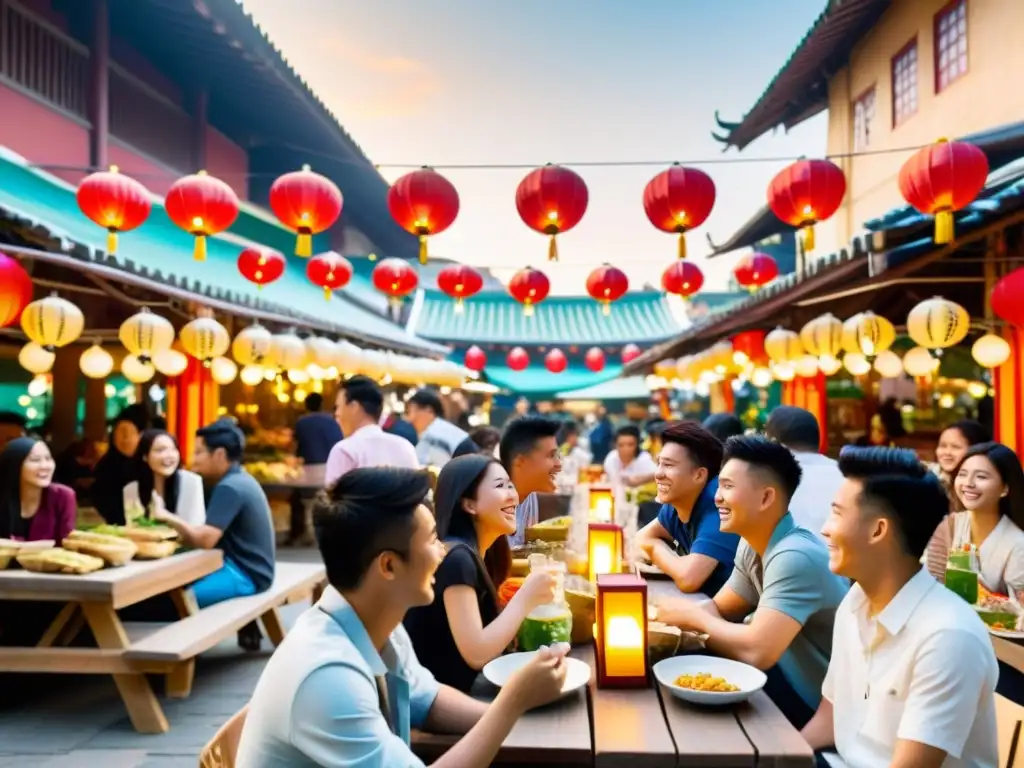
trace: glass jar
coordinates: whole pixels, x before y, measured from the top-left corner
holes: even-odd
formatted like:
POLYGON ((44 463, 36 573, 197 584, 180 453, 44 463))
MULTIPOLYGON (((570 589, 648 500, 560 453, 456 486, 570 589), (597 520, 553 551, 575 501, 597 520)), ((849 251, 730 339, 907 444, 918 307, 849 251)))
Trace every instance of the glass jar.
POLYGON ((945 578, 946 587, 963 598, 972 605, 977 604, 979 597, 978 563, 977 550, 972 543, 959 548, 951 550, 948 556, 945 578))
POLYGON ((554 576, 556 582, 552 601, 534 608, 523 621, 517 635, 517 645, 519 651, 534 651, 543 646, 550 646, 555 643, 570 642, 572 631, 572 611, 566 599, 564 589, 566 570, 566 563, 557 561, 542 554, 532 554, 529 558, 530 573, 546 571, 554 576))

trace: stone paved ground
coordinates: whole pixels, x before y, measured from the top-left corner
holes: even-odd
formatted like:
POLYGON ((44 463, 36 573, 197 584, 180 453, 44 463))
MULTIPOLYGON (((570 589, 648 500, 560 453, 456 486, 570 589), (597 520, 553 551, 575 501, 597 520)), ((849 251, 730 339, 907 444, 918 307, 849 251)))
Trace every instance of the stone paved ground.
MULTIPOLYGON (((271 650, 265 640, 263 653, 247 654, 239 649, 233 638, 204 655, 198 660, 192 696, 185 700, 160 699, 172 728, 162 735, 140 735, 133 730, 112 680, 101 676, 64 676, 46 679, 48 692, 0 706, 0 768, 196 768, 199 752, 221 725, 247 702, 271 650)), ((310 560, 318 556, 311 550, 284 550, 279 553, 281 560, 310 560)), ((308 604, 287 606, 281 613, 288 626, 308 604)), ((22 678, 6 676, 4 685, 16 684, 22 678)))

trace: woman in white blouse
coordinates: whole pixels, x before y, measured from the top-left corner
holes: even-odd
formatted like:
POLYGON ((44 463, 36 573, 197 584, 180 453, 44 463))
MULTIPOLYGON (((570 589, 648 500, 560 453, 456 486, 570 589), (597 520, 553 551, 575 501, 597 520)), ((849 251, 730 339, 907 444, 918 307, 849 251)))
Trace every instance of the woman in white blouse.
POLYGON ((141 516, 152 517, 154 508, 158 506, 177 516, 190 525, 200 525, 205 523, 205 504, 202 480, 199 475, 181 468, 180 452, 174 437, 164 430, 150 429, 142 434, 136 454, 136 480, 125 486, 123 492, 126 520, 130 521, 141 516))
POLYGON ((988 442, 969 447, 952 477, 954 492, 963 510, 949 515, 949 533, 953 549, 960 549, 971 544, 977 546, 981 585, 990 592, 1011 595, 1024 591, 1024 471, 1016 454, 1001 443, 988 442))

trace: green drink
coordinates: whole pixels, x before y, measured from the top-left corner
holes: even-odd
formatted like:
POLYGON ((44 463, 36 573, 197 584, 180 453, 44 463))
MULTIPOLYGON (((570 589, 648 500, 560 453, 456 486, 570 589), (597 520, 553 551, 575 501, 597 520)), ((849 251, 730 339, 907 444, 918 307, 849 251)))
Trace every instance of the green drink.
POLYGON ((959 595, 969 603, 973 605, 978 602, 979 590, 978 574, 972 570, 948 567, 945 576, 945 584, 948 589, 959 595))

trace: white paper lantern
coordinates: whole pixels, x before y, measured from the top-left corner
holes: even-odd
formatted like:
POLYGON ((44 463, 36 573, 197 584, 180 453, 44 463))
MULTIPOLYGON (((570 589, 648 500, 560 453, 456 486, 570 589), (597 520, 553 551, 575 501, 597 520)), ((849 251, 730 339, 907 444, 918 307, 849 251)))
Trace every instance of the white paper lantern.
POLYGON ((56 356, 54 352, 44 349, 41 345, 34 341, 30 341, 21 348, 18 355, 18 362, 27 371, 34 374, 42 374, 49 373, 52 369, 56 356))
POLYGON ((256 323, 239 331, 232 343, 231 352, 236 362, 243 366, 266 366, 271 364, 267 358, 272 348, 272 335, 268 329, 256 323))
POLYGON ((342 340, 337 343, 337 348, 334 363, 340 374, 344 376, 362 373, 362 350, 349 342, 342 340))
POLYGON ((819 372, 819 367, 818 358, 809 354, 805 354, 792 361, 797 375, 801 377, 815 377, 819 372))
POLYGON ((841 352, 843 325, 841 321, 830 313, 825 313, 804 325, 800 332, 799 337, 806 352, 820 358, 825 357, 835 358, 841 352))
POLYGON ((784 382, 792 381, 796 375, 796 369, 794 363, 786 361, 781 362, 776 362, 771 364, 771 371, 775 379, 784 382))
POLYGON ((869 310, 853 316, 844 322, 843 326, 842 347, 848 353, 855 353, 869 357, 874 356, 889 348, 896 339, 896 332, 892 323, 884 317, 879 316, 869 310))
POLYGON ((872 365, 863 354, 855 352, 849 352, 844 355, 842 362, 844 368, 851 374, 855 376, 862 376, 867 374, 871 371, 872 365))
POLYGON ((931 355, 928 349, 919 346, 911 349, 905 354, 902 360, 903 367, 907 374, 913 377, 918 377, 927 376, 935 372, 939 366, 939 360, 931 355))
POLYGON ((338 345, 333 341, 324 337, 312 336, 304 340, 307 353, 308 363, 314 364, 323 369, 332 365, 338 353, 338 345))
POLYGON ((832 355, 823 355, 818 358, 818 369, 827 376, 835 375, 842 367, 842 362, 836 357, 832 355))
POLYGON ((211 377, 218 385, 227 385, 233 382, 238 374, 238 367, 231 359, 222 356, 214 359, 211 363, 210 370, 211 377))
POLYGON ((264 380, 264 369, 257 365, 246 365, 241 370, 239 376, 244 385, 251 386, 256 386, 264 380))
POLYGON ((151 363, 141 361, 138 357, 130 354, 124 357, 121 364, 121 372, 129 382, 136 384, 141 384, 147 382, 152 379, 156 372, 155 366, 151 363))
POLYGON ((310 376, 304 368, 288 369, 286 374, 289 381, 295 385, 300 385, 308 383, 310 380, 310 376))
POLYGON ((307 353, 305 345, 299 337, 291 332, 273 335, 270 357, 278 369, 287 371, 304 369, 307 362, 307 353))
POLYGON ((750 381, 753 386, 762 389, 770 386, 774 379, 772 372, 768 368, 762 367, 755 367, 750 376, 750 381))
POLYGON ((907 332, 913 341, 921 347, 928 349, 947 348, 960 343, 966 336, 970 328, 970 319, 966 310, 958 304, 941 297, 934 297, 918 304, 909 313, 907 319, 907 332))
POLYGON ((48 296, 29 303, 24 309, 21 316, 21 326, 27 337, 41 346, 50 350, 68 345, 76 341, 82 334, 85 322, 83 312, 74 304, 54 293, 48 296))
POLYGON ((93 379, 104 379, 112 372, 114 365, 113 357, 102 347, 98 344, 93 344, 80 355, 79 365, 81 372, 87 377, 93 379))
POLYGON ((174 328, 170 321, 150 311, 149 307, 142 307, 140 311, 130 317, 121 324, 118 334, 120 341, 129 352, 143 361, 153 360, 157 353, 170 348, 175 338, 174 328))
POLYGON ((789 329, 778 327, 766 334, 764 341, 764 349, 771 361, 779 363, 791 362, 805 352, 798 333, 789 329))
POLYGON ((231 341, 229 334, 224 326, 211 316, 200 316, 186 324, 180 331, 179 336, 186 353, 199 360, 203 365, 208 367, 214 358, 222 356, 229 348, 231 341))
POLYGON ((972 346, 972 356, 979 365, 986 368, 995 368, 1004 364, 1011 357, 1011 348, 1008 342, 1000 336, 990 333, 982 336, 976 340, 972 346))
POLYGON ((184 373, 188 366, 188 359, 185 354, 174 349, 170 348, 155 353, 152 358, 152 364, 155 369, 168 378, 173 378, 179 376, 184 373))
POLYGON ((904 371, 902 361, 897 354, 890 350, 885 350, 877 355, 873 365, 876 372, 884 378, 895 378, 901 376, 904 371))

